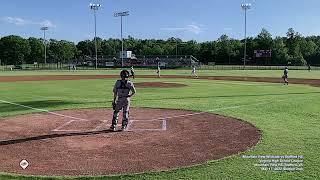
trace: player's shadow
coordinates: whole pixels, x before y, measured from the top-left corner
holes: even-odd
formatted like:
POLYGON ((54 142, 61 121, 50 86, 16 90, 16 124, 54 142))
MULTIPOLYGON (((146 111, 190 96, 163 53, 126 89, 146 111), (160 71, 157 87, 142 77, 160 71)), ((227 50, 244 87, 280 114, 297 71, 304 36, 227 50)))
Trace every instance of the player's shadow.
POLYGON ((32 141, 42 140, 58 138, 65 137, 83 136, 94 135, 105 134, 123 132, 121 131, 104 130, 100 131, 95 131, 79 132, 65 133, 61 133, 42 135, 36 136, 24 138, 17 139, 7 140, 0 141, 0 146, 16 144, 32 141))

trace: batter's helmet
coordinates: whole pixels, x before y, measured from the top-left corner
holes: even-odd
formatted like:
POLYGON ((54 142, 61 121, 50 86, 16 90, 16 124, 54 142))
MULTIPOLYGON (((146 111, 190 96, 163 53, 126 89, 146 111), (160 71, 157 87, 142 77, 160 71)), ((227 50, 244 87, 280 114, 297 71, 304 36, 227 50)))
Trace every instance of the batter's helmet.
POLYGON ((128 70, 122 70, 120 74, 121 78, 129 78, 130 74, 128 70))

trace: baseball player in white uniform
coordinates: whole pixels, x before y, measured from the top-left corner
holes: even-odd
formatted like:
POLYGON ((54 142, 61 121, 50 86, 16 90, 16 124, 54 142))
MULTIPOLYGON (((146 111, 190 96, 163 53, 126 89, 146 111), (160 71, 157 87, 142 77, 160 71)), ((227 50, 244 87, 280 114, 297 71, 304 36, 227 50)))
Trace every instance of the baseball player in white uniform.
POLYGON ((198 78, 198 75, 196 73, 196 68, 197 67, 193 66, 191 74, 192 77, 194 77, 198 78))
POLYGON ((135 72, 133 66, 132 66, 130 70, 131 74, 131 76, 134 80, 135 78, 135 72))
POLYGON ((120 110, 124 111, 123 112, 122 126, 122 130, 126 130, 128 124, 129 118, 130 101, 131 97, 135 95, 136 91, 133 83, 129 80, 128 79, 130 75, 128 70, 122 70, 120 74, 121 78, 121 80, 117 80, 114 86, 113 90, 114 96, 112 104, 113 110, 114 110, 113 115, 112 124, 110 128, 111 130, 116 131, 117 124, 118 122, 118 118, 120 110))
POLYGON ((160 72, 161 70, 159 65, 158 64, 157 73, 159 79, 160 77, 160 72))

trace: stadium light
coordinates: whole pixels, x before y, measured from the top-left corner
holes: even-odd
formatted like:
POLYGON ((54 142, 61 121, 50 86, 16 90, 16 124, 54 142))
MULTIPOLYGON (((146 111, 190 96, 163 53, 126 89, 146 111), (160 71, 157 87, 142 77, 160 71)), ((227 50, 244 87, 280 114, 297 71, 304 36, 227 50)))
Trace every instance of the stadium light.
POLYGON ((120 17, 121 19, 121 36, 122 48, 121 55, 122 63, 122 67, 124 66, 123 55, 124 57, 123 53, 124 49, 123 34, 123 32, 122 28, 123 30, 122 20, 123 16, 129 16, 129 11, 123 11, 125 12, 120 12, 114 13, 114 17, 120 17))
POLYGON ((98 60, 97 55, 97 44, 96 29, 96 12, 101 6, 100 4, 96 4, 90 3, 89 5, 91 10, 93 10, 94 14, 95 31, 95 38, 94 36, 95 42, 95 53, 96 67, 95 66, 96 70, 98 68, 97 61, 98 63, 97 58, 98 60))
POLYGON ((47 27, 41 27, 40 30, 42 30, 44 34, 43 33, 44 37, 43 35, 44 50, 44 62, 46 65, 46 30, 50 29, 47 27))
POLYGON ((176 44, 176 49, 175 47, 176 51, 176 59, 178 59, 178 39, 174 37, 172 38, 174 39, 176 44))
POLYGON ((246 51, 247 37, 246 32, 247 34, 247 10, 251 9, 251 4, 249 3, 245 4, 241 4, 242 10, 244 10, 245 14, 245 31, 244 35, 245 34, 244 36, 245 40, 244 55, 244 70, 246 67, 246 58, 247 54, 246 51))

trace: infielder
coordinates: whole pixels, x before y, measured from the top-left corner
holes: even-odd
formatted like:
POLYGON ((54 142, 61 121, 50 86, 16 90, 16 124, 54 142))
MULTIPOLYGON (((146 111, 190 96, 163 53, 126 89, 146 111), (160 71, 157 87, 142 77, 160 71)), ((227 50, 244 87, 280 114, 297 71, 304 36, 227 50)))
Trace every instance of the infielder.
POLYGON ((113 115, 112 124, 110 128, 111 130, 116 131, 116 127, 117 125, 119 113, 122 108, 123 112, 122 129, 123 130, 125 130, 128 124, 129 118, 130 99, 136 92, 134 85, 129 79, 128 81, 129 75, 130 77, 129 71, 125 70, 122 70, 120 74, 121 80, 117 80, 115 84, 113 89, 114 97, 112 104, 113 110, 114 110, 113 115))
POLYGON ((131 74, 131 76, 134 80, 135 78, 135 74, 133 66, 132 66, 130 70, 131 74))
POLYGON ((198 75, 196 73, 196 68, 197 67, 193 66, 191 74, 192 77, 194 77, 198 78, 198 75))
POLYGON ((284 82, 284 85, 288 85, 288 76, 289 70, 288 72, 288 67, 285 67, 285 69, 282 77, 284 82))
POLYGON ((158 64, 157 73, 159 79, 160 77, 160 72, 161 70, 159 65, 158 64))

